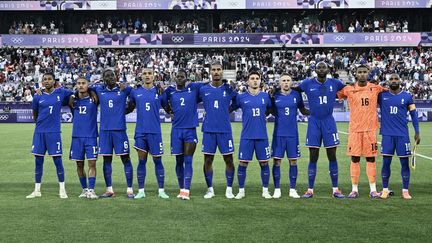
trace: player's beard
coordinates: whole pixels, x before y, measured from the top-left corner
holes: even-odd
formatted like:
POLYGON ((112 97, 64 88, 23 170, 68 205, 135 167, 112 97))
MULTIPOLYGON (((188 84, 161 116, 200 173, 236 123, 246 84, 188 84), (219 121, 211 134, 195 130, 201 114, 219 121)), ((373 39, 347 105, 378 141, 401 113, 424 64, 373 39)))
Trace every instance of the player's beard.
POLYGON ((399 89, 400 88, 400 84, 391 84, 389 85, 390 89, 394 91, 399 89))

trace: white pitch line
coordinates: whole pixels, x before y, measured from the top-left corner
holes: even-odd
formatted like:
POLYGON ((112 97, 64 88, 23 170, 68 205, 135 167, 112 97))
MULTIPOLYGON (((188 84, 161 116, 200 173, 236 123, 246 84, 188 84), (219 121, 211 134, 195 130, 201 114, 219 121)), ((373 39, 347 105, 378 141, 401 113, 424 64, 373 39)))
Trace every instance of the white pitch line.
MULTIPOLYGON (((417 156, 430 160, 432 160, 432 157, 431 157, 417 153, 416 152, 416 156, 417 156)), ((340 133, 347 135, 349 135, 349 133, 342 131, 337 131, 340 133)), ((381 142, 378 142, 378 144, 381 144, 381 142)))
MULTIPOLYGON (((430 160, 432 160, 432 157, 431 157, 417 153, 416 152, 416 156, 417 156, 430 160)), ((338 132, 343 134, 348 135, 349 133, 342 131, 338 131, 338 132)), ((308 125, 304 123, 303 123, 298 123, 306 126, 308 125)), ((377 142, 380 144, 381 144, 381 142, 377 142)))

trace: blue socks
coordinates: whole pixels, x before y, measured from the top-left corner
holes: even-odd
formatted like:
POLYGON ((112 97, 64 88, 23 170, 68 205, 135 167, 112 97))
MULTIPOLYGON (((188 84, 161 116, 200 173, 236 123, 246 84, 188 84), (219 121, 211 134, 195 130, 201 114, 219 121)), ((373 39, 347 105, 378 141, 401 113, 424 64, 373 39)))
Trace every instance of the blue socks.
POLYGON ((85 177, 79 177, 79 179, 81 186, 83 189, 87 188, 87 178, 85 177))
POLYGON ((312 189, 314 188, 314 184, 317 170, 317 162, 309 162, 308 169, 308 188, 312 189))
POLYGON ((64 182, 64 168, 62 162, 62 157, 60 156, 54 156, 53 158, 56 169, 57 174, 59 183, 60 182, 64 182))
POLYGON ((239 163, 238 168, 237 174, 238 180, 239 188, 244 188, 245 186, 247 167, 243 166, 242 167, 239 163))
POLYGON ((189 155, 185 155, 184 158, 184 188, 188 190, 190 190, 192 178, 193 172, 192 161, 193 163, 193 156, 189 155))
POLYGON ((106 186, 107 187, 111 187, 112 185, 112 157, 104 157, 103 166, 103 170, 104 178, 106 186))
POLYGON ((270 169, 268 163, 267 163, 264 165, 263 166, 260 162, 261 172, 262 187, 268 188, 270 176, 270 169))
POLYGON ((159 189, 160 188, 164 188, 164 182, 165 174, 164 167, 162 163, 162 158, 160 157, 153 157, 153 159, 155 166, 155 173, 157 180, 159 189))
POLYGON ((338 166, 337 161, 329 161, 329 172, 331 179, 333 188, 334 187, 338 187, 338 166))
POLYGON ((298 173, 298 169, 297 165, 291 165, 290 163, 289 172, 290 188, 293 189, 297 188, 296 187, 296 182, 298 173))
POLYGON ((225 171, 226 181, 227 187, 232 187, 234 178, 234 172, 235 174, 234 170, 231 171, 227 170, 225 171))
MULTIPOLYGON (((165 173, 161 157, 153 157, 153 159, 155 166, 155 173, 159 188, 163 188, 164 186, 164 181, 165 173)), ((138 188, 142 190, 145 186, 146 171, 146 167, 147 159, 143 160, 139 160, 139 162, 137 168, 137 174, 138 188)))
POLYGON ((208 187, 212 187, 213 171, 208 171, 210 172, 204 172, 205 179, 207 186, 208 187))
POLYGON ((43 169, 44 157, 42 156, 35 156, 35 183, 41 183, 42 176, 43 174, 43 169))
POLYGON ((407 157, 401 157, 400 159, 401 167, 401 171, 402 179, 403 189, 409 190, 407 189, 409 188, 410 174, 409 161, 407 157))
POLYGON ((146 169, 146 164, 147 160, 141 160, 140 158, 138 163, 137 170, 137 175, 138 187, 139 189, 143 189, 145 185, 146 169))
POLYGON ((383 156, 383 164, 381 173, 382 175, 382 180, 383 188, 388 188, 389 186, 389 180, 391 173, 390 167, 392 159, 392 157, 388 156, 383 156))
POLYGON ((133 181, 133 169, 132 164, 130 158, 125 158, 127 159, 122 160, 124 167, 124 171, 126 179, 127 185, 127 187, 132 187, 133 181))
POLYGON ((176 155, 176 173, 178 180, 178 182, 180 189, 184 189, 184 156, 182 155, 176 155))
MULTIPOLYGON (((389 186, 389 181, 391 174, 391 168, 390 168, 392 160, 392 157, 388 156, 383 156, 383 164, 381 173, 382 175, 382 180, 383 188, 388 188, 389 186)), ((410 174, 409 163, 409 159, 406 157, 401 157, 400 160, 401 165, 401 169, 402 183, 403 189, 407 189, 409 188, 410 174)))
POLYGON ((280 188, 280 165, 273 164, 272 170, 274 185, 275 190, 276 188, 280 188))
POLYGON ((89 187, 87 188, 91 189, 94 189, 95 185, 96 178, 94 177, 89 177, 88 179, 89 187))

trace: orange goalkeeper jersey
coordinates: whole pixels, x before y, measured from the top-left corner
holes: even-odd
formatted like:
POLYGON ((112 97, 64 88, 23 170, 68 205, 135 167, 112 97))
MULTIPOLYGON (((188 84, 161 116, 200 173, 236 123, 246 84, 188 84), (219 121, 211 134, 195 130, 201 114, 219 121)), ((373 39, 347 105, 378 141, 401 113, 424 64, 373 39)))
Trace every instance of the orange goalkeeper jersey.
POLYGON ((340 99, 347 99, 350 111, 349 132, 357 132, 374 131, 379 128, 377 110, 378 94, 386 90, 386 89, 381 86, 374 84, 368 82, 366 86, 360 87, 357 83, 353 85, 348 85, 338 92, 337 94, 340 99))

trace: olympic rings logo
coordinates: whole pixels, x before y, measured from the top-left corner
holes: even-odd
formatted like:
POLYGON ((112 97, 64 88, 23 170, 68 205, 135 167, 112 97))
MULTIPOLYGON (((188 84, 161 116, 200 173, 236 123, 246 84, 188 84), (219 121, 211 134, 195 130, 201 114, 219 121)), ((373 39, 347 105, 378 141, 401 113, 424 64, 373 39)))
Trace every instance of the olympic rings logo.
POLYGON ((174 43, 180 43, 184 41, 184 37, 182 36, 172 36, 172 38, 171 38, 174 43))
POLYGON ((0 115, 0 120, 5 121, 9 119, 9 115, 0 115))
POLYGON ((12 37, 11 39, 12 43, 17 44, 21 43, 25 40, 24 39, 23 37, 12 37))
POLYGON ((340 42, 344 41, 346 38, 344 35, 335 35, 333 38, 335 41, 340 42))

